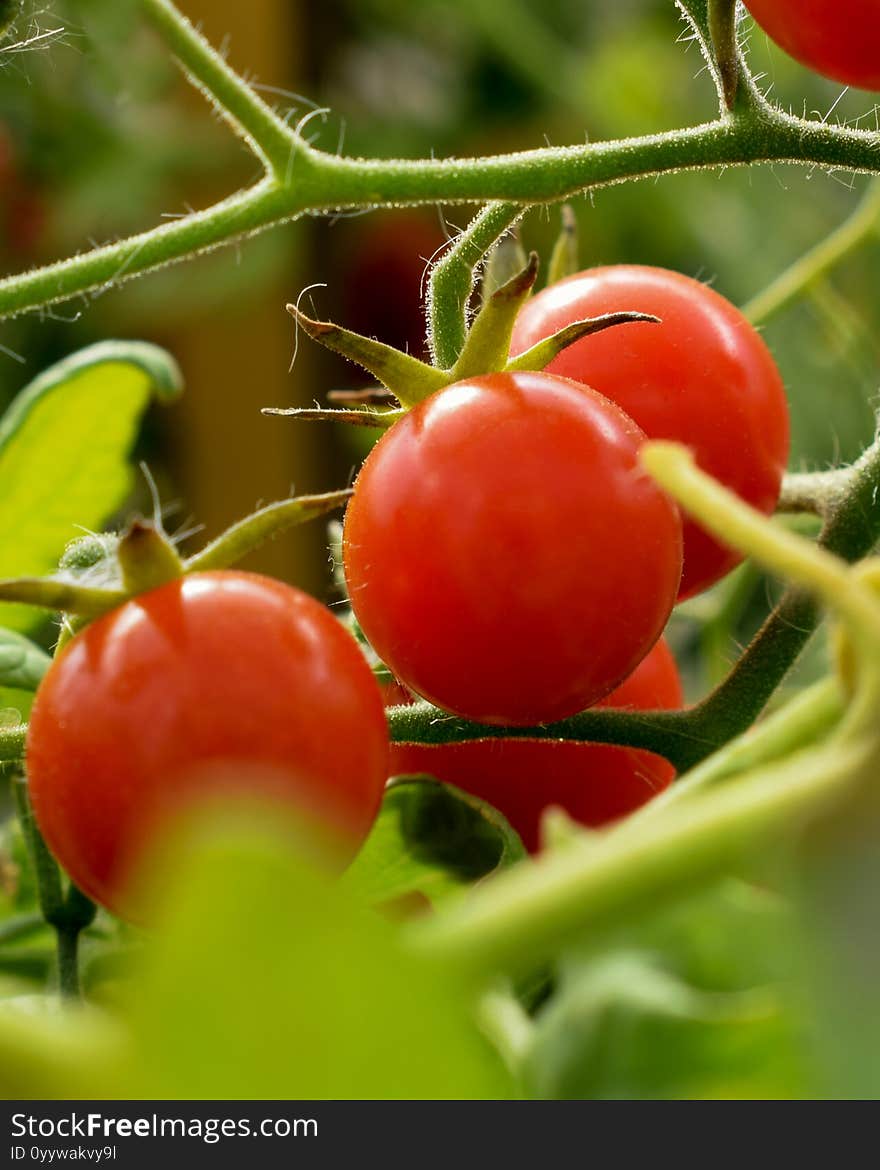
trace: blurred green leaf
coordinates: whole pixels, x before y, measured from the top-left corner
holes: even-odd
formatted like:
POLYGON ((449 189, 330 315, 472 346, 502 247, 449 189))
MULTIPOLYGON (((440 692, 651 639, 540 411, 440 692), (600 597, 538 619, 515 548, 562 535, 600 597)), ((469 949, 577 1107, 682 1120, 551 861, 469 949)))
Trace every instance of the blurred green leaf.
POLYGON ((23 995, 0 1000, 0 1096, 4 1099, 96 1098, 105 1099, 116 1097, 119 1078, 127 1052, 124 1032, 111 1018, 96 1009, 62 1006, 55 995, 23 995))
POLYGON ((526 856, 520 839, 501 814, 488 804, 452 786, 427 778, 395 780, 387 789, 379 816, 367 841, 342 882, 371 904, 389 903, 419 895, 435 903, 490 874, 526 856))
POLYGON ((0 628, 0 724, 21 722, 28 718, 34 693, 51 662, 51 658, 42 649, 25 637, 12 630, 0 628))
MULTIPOLYGON (((181 389, 179 370, 171 357, 161 348, 142 342, 104 342, 82 350, 45 371, 17 396, 0 422, 0 576, 40 575, 52 572, 66 543, 87 529, 98 528, 125 500, 132 485, 132 472, 127 460, 141 417, 153 393, 168 400, 181 389)), ((2 625, 24 630, 40 619, 36 610, 18 605, 2 608, 2 625)))
POLYGON ((837 808, 809 830, 803 839, 795 891, 800 931, 798 952, 808 990, 818 1066, 822 1075, 822 1097, 877 1100, 880 1095, 880 937, 878 933, 875 894, 880 884, 880 803, 877 792, 877 767, 876 760, 837 808))
POLYGON ((557 993, 537 1015, 535 1032, 523 1066, 526 1089, 536 1097, 576 1099, 737 1098, 797 1097, 809 1091, 810 1074, 796 997, 786 979, 787 911, 775 897, 731 881, 623 933, 600 953, 574 952, 561 963, 557 993))
POLYGON ((132 995, 137 1062, 125 1091, 131 1096, 302 1099, 492 1098, 509 1094, 505 1073, 471 1022, 469 1003, 460 988, 400 950, 393 927, 306 866, 280 818, 250 820, 239 811, 234 820, 216 820, 187 841, 170 869, 174 874, 162 924, 132 995))

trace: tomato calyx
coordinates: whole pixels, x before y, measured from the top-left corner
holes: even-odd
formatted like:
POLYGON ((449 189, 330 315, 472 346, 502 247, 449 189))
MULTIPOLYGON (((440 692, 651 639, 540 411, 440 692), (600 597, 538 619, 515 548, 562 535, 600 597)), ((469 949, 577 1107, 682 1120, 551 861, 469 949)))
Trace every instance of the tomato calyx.
POLYGON ((192 556, 183 560, 158 520, 134 519, 121 536, 112 533, 90 534, 70 542, 61 558, 58 571, 53 576, 0 579, 0 600, 35 606, 88 621, 120 606, 130 599, 185 575, 230 567, 272 537, 285 530, 325 514, 344 505, 352 493, 348 490, 296 497, 271 503, 242 519, 192 556))
MULTIPOLYGON (((333 322, 310 319, 294 303, 285 306, 298 325, 309 337, 370 372, 380 385, 365 392, 334 392, 331 401, 345 403, 345 408, 263 408, 263 414, 294 417, 306 421, 338 421, 384 429, 390 427, 409 410, 440 389, 466 379, 496 373, 540 371, 564 349, 587 335, 629 323, 659 323, 657 316, 634 311, 615 312, 574 322, 512 359, 509 354, 515 321, 536 283, 539 266, 538 253, 531 252, 525 265, 488 294, 471 324, 462 350, 455 364, 449 369, 438 368, 384 343, 349 330, 333 322)), ((567 239, 554 268, 560 269, 576 250, 576 242, 567 239)), ((574 230, 570 222, 563 234, 574 230)))
POLYGON ((172 543, 158 524, 142 519, 135 519, 130 524, 119 542, 116 554, 123 585, 129 594, 134 595, 160 586, 183 575, 185 566, 172 543))

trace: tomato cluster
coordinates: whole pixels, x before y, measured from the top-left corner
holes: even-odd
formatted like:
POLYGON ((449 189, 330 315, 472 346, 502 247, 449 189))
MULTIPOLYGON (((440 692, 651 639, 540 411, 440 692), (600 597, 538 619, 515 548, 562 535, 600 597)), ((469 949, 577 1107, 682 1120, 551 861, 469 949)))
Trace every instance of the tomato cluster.
MULTIPOLYGON (((787 453, 788 425, 783 385, 768 350, 739 312, 710 288, 673 272, 624 265, 595 269, 561 281, 526 303, 512 335, 516 354, 581 319, 624 310, 655 314, 660 323, 633 323, 575 342, 540 372, 501 372, 454 382, 415 405, 376 444, 360 471, 344 522, 343 562, 352 608, 365 637, 403 686, 443 710, 489 725, 528 727, 565 718, 594 704, 638 710, 681 706, 681 683, 662 633, 675 602, 718 580, 736 561, 735 555, 688 520, 641 467, 638 455, 647 435, 688 443, 700 464, 760 510, 774 509, 787 453)), ((500 737, 442 746, 396 744, 390 754, 382 694, 356 642, 327 609, 289 586, 242 572, 211 572, 182 577, 139 594, 84 629, 57 657, 35 697, 26 757, 34 812, 50 847, 85 893, 126 914, 128 878, 164 819, 211 794, 255 793, 291 805, 349 858, 370 830, 388 774, 428 772, 484 798, 505 813, 531 850, 539 847, 542 810, 555 803, 585 824, 598 825, 633 810, 671 781, 672 765, 644 751, 555 740, 500 737)))
MULTIPOLYGON (((776 506, 788 451, 788 409, 780 375, 764 342, 737 309, 712 289, 678 273, 636 265, 594 269, 558 282, 526 303, 513 330, 514 356, 579 320, 630 309, 657 316, 661 323, 634 323, 583 338, 563 350, 541 374, 509 373, 470 379, 435 393, 384 436, 363 465, 345 521, 345 573, 357 621, 380 656, 409 689, 443 709, 490 725, 533 725, 559 719, 596 703, 640 709, 680 706, 681 684, 667 646, 657 641, 674 603, 712 585, 736 564, 739 557, 674 508, 638 468, 638 450, 645 436, 683 441, 703 468, 765 514, 776 506)), ((538 846, 540 813, 556 803, 590 826, 629 812, 671 781, 671 766, 648 753, 560 741, 490 738, 440 746, 400 743, 391 749, 396 773, 427 772, 485 798, 504 812, 532 849, 538 846)))

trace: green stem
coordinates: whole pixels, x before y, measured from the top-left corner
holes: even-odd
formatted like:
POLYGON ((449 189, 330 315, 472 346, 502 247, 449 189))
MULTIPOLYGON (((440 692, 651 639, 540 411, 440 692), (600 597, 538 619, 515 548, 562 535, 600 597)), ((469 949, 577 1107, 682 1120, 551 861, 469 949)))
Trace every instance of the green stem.
MULTIPOLYGON (((822 611, 813 596, 798 586, 790 586, 727 677, 709 696, 689 711, 693 733, 692 749, 678 764, 683 769, 694 767, 721 745, 746 731, 754 721, 782 680, 818 625, 822 611)), ((818 543, 821 547, 851 563, 868 554, 880 536, 880 509, 875 505, 880 486, 880 441, 875 440, 854 465, 833 474, 846 476, 846 490, 837 482, 829 495, 829 511, 818 543)))
POLYGON ((63 910, 64 894, 60 868, 50 853, 36 824, 28 795, 26 779, 22 776, 15 776, 11 782, 18 816, 29 857, 33 866, 40 912, 47 923, 54 926, 63 910))
POLYGON ((708 12, 709 26, 718 72, 717 82, 720 96, 726 108, 731 111, 734 107, 739 84, 739 59, 736 35, 736 0, 708 0, 708 12))
POLYGON ((835 267, 856 250, 872 234, 880 228, 880 183, 872 182, 852 214, 823 240, 807 252, 743 307, 744 314, 754 324, 762 324, 780 312, 818 283, 835 267))
POLYGON ((693 754, 692 737, 699 732, 693 727, 689 711, 660 711, 638 712, 596 707, 561 721, 530 728, 486 725, 449 715, 426 703, 417 703, 410 706, 392 708, 387 712, 391 741, 439 744, 488 739, 567 740, 625 745, 653 751, 664 756, 682 770, 693 754))
POLYGON ((776 512, 793 514, 806 513, 826 517, 843 501, 851 479, 849 467, 822 472, 790 473, 784 477, 781 493, 776 512))
POLYGON ((680 444, 651 440, 642 447, 640 459, 652 477, 710 532, 781 577, 794 580, 818 595, 837 610, 861 637, 880 647, 880 614, 871 590, 854 580, 845 562, 818 545, 814 545, 763 516, 699 468, 692 453, 680 444))
POLYGON ((676 5, 692 29, 717 91, 721 116, 725 116, 727 112, 738 113, 765 104, 747 67, 736 40, 736 0, 675 0, 676 5))
MULTIPOLYGON (((791 162, 868 173, 880 173, 877 134, 801 119, 762 105, 723 120, 672 132, 565 148, 548 148, 486 158, 438 160, 353 160, 303 148, 290 175, 282 182, 268 179, 206 210, 69 259, 0 281, 0 318, 54 304, 91 291, 115 286, 138 275, 290 220, 308 210, 332 212, 337 208, 446 202, 505 202, 513 219, 523 205, 558 201, 594 188, 675 171, 768 162, 791 162)), ((447 309, 443 279, 436 310, 432 309, 432 334, 439 329, 436 359, 442 364, 455 355, 465 322, 464 311, 471 275, 462 283, 462 270, 454 280, 453 310, 447 309)), ((496 230, 505 217, 500 212, 492 230, 496 230)), ((488 243, 472 248, 481 255, 488 243)))
POLYGON ((58 984, 61 995, 67 998, 78 999, 81 995, 81 984, 79 972, 79 944, 80 930, 58 926, 56 930, 56 957, 58 977, 58 984))
POLYGON ((27 724, 20 724, 13 727, 0 729, 0 763, 17 763, 23 759, 27 732, 27 724))
POLYGON ((21 776, 13 778, 12 784, 20 823, 34 871, 41 916, 55 931, 58 987, 62 996, 76 998, 81 994, 78 964, 78 944, 81 931, 93 921, 96 911, 94 903, 71 883, 65 892, 61 870, 49 851, 36 823, 28 796, 26 780, 21 776))
POLYGON ((519 218, 524 209, 517 204, 502 202, 486 206, 432 267, 428 289, 428 339, 434 363, 442 369, 452 368, 459 358, 467 336, 467 307, 474 287, 475 275, 481 261, 491 247, 519 218))
POLYGON ((412 924, 407 935, 412 948, 425 956, 448 963, 473 977, 537 966, 574 938, 620 925, 622 918, 650 904, 652 911, 693 886, 732 868, 753 850, 764 848, 767 835, 791 832, 830 803, 853 779, 876 769, 876 743, 862 738, 828 743, 823 751, 813 748, 694 801, 682 802, 657 817, 632 818, 615 828, 503 872, 440 915, 412 924))
POLYGON ((269 171, 282 181, 289 174, 295 156, 305 145, 302 140, 223 59, 169 0, 141 0, 145 14, 171 49, 193 84, 200 89, 237 132, 241 133, 256 154, 261 157, 269 171))
POLYGON ((100 247, 65 260, 0 280, 0 316, 8 317, 42 306, 50 305, 81 295, 114 288, 147 271, 155 271, 184 258, 236 240, 296 214, 299 209, 290 207, 290 198, 267 179, 249 190, 236 194, 210 208, 164 224, 118 242, 100 247))

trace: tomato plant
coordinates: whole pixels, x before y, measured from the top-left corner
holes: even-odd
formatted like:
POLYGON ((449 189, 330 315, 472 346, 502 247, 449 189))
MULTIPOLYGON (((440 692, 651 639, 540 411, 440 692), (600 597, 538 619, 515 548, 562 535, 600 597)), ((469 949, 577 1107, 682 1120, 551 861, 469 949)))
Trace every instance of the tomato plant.
MULTIPOLYGON (((391 746, 391 775, 430 774, 487 801, 503 813, 531 852, 539 850, 541 815, 549 806, 558 806, 579 823, 594 828, 621 817, 644 804, 670 784, 676 770, 657 754, 597 744, 519 739, 492 739, 439 745, 397 743, 391 746)), ((628 678, 600 702, 600 706, 635 710, 680 708, 684 697, 675 660, 666 642, 661 639, 628 678)))
POLYGON ((745 0, 745 6, 764 31, 789 54, 803 64, 821 74, 844 84, 871 90, 880 90, 880 13, 874 0, 745 0))
POLYGON ((603 398, 571 382, 541 374, 515 374, 472 379, 443 389, 415 408, 382 438, 365 462, 346 513, 343 550, 347 583, 357 621, 381 658, 408 687, 443 708, 489 723, 528 724, 566 717, 600 699, 630 673, 659 637, 674 600, 680 574, 680 526, 676 508, 638 469, 639 430, 620 410, 603 398))
MULTIPOLYGON (((11 1099, 193 1099, 878 1097, 880 1032, 873 906, 880 883, 880 601, 880 439, 874 433, 880 168, 877 123, 859 92, 829 95, 828 83, 778 57, 764 81, 761 43, 734 0, 634 0, 624 5, 437 0, 430 6, 363 0, 343 36, 310 36, 309 72, 331 112, 292 92, 265 17, 300 15, 296 1, 206 5, 206 37, 171 0, 57 0, 53 6, 0 4, 0 176, 52 194, 37 252, 63 258, 0 278, 0 522, 0 1090, 11 1099), (271 537, 348 505, 328 540, 337 592, 327 608, 282 582, 231 569, 271 537), (273 489, 326 473, 346 490, 278 499, 243 516, 224 491, 234 481, 253 500, 273 489), (205 485, 193 519, 220 534, 192 552, 187 521, 173 541, 160 523, 169 501, 205 485), (372 382, 351 389, 311 358, 307 337, 362 365, 372 382), (200 132, 173 85, 178 64, 213 107, 200 132), (291 250, 250 238, 298 219, 291 250), (129 881, 134 871, 153 908, 140 932, 129 881), (146 410, 179 394, 191 382, 185 405, 159 421, 146 410), (98 338, 159 332, 180 360, 151 343, 98 338), (117 297, 116 286, 168 266, 163 278, 117 297), (366 442, 334 446, 340 424, 356 424, 366 442), (337 842, 336 868, 314 864, 326 837, 337 842), (667 629, 690 697, 687 707, 663 636, 667 629), (210 44, 212 20, 234 33, 221 52, 210 44), (804 93, 786 109, 775 95, 795 81, 804 93), (700 106, 700 86, 714 90, 715 118, 700 106), (359 474, 350 459, 380 436, 359 474), (134 447, 156 472, 134 475, 134 447)), ((870 8, 747 4, 803 60, 846 82, 876 85, 876 16, 870 8)), ((300 544, 277 542, 272 572, 310 579, 300 544)), ((7 198, 10 265, 26 222, 7 198)), ((323 547, 310 578, 330 587, 323 547)))
POLYGON ((262 795, 287 805, 324 829, 343 857, 351 855, 366 835, 378 809, 387 768, 387 735, 379 690, 351 637, 322 606, 295 588, 252 574, 227 571, 192 575, 143 594, 89 625, 56 659, 38 690, 29 727, 27 758, 31 797, 37 821, 50 847, 83 891, 120 913, 126 912, 126 882, 144 850, 157 839, 161 821, 197 800, 228 795, 262 795))
MULTIPOLYGON (((515 354, 576 320, 630 308, 658 315, 661 324, 637 324, 577 341, 552 360, 547 371, 582 381, 616 402, 652 438, 671 438, 689 445, 704 469, 766 515, 775 509, 788 454, 788 411, 782 379, 765 344, 739 310, 706 285, 675 272, 635 265, 591 269, 554 284, 528 301, 518 318, 511 346, 515 354)), ((684 599, 708 587, 735 566, 741 555, 684 517, 683 568, 679 597, 684 599)))

